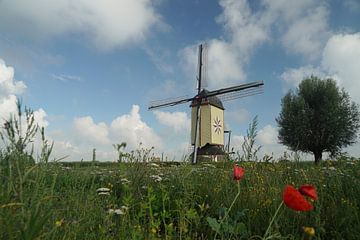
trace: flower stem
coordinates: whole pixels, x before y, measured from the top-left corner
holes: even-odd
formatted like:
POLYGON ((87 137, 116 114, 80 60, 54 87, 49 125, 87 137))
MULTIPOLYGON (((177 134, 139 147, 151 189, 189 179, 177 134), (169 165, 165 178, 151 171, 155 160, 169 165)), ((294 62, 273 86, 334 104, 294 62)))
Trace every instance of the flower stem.
POLYGON ((266 238, 270 230, 272 225, 280 210, 284 203, 283 200, 278 207, 272 218, 266 231, 263 237, 263 239, 267 239, 266 238))
MULTIPOLYGON (((225 214, 224 218, 220 221, 219 226, 219 230, 221 230, 221 226, 227 217, 228 217, 229 213, 233 206, 240 194, 240 181, 237 182, 238 186, 238 190, 237 194, 234 199, 229 208, 225 214)), ((216 232, 214 239, 215 240, 217 236, 218 232, 216 232)))

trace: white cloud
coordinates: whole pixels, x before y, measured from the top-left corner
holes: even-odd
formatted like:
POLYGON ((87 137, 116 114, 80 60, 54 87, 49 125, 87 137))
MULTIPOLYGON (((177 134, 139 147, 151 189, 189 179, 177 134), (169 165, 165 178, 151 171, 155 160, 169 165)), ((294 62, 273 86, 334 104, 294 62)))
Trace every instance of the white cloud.
POLYGON ((286 32, 282 38, 283 43, 286 49, 291 53, 302 55, 311 60, 315 60, 321 57, 321 53, 325 43, 329 36, 328 30, 327 19, 329 14, 326 6, 320 5, 307 9, 306 15, 293 21, 286 32))
POLYGON ((305 78, 314 75, 323 78, 332 78, 337 81, 340 86, 345 88, 355 102, 360 103, 360 94, 358 90, 360 87, 360 69, 358 66, 358 59, 360 59, 360 33, 355 33, 353 34, 337 34, 330 37, 322 53, 321 65, 317 66, 308 65, 297 68, 288 69, 280 76, 284 84, 284 90, 297 86, 305 78))
POLYGON ((88 36, 91 40, 99 49, 106 50, 125 45, 139 42, 145 39, 150 33, 155 26, 161 27, 165 25, 161 20, 161 16, 157 13, 153 2, 149 0, 141 0, 137 1, 129 0, 109 0, 102 2, 95 0, 81 0, 77 1, 61 0, 45 1, 47 0, 36 0, 23 2, 22 0, 0 1, 0 29, 15 32, 16 34, 23 35, 37 39, 42 39, 67 34, 78 34, 88 36))
POLYGON ((237 47, 237 52, 243 61, 247 62, 254 49, 262 43, 269 39, 267 22, 262 17, 262 12, 255 13, 251 11, 248 1, 244 0, 240 0, 236 1, 232 0, 221 0, 220 3, 223 9, 223 13, 217 18, 217 22, 224 25, 223 26, 230 37, 232 47, 237 47))
POLYGON ((155 116, 158 121, 162 124, 171 128, 176 132, 174 133, 178 133, 182 131, 188 131, 189 133, 190 127, 190 119, 185 112, 172 112, 154 111, 155 116))
POLYGON ((280 76, 283 81, 284 85, 284 90, 286 91, 290 88, 297 87, 302 80, 312 75, 317 76, 322 78, 326 76, 326 75, 323 70, 319 67, 316 67, 309 65, 298 68, 290 68, 286 70, 280 76))
POLYGON ((15 81, 14 76, 14 69, 11 67, 6 66, 5 62, 1 59, 0 60, 0 98, 7 97, 10 95, 15 95, 20 94, 24 92, 26 88, 26 85, 21 81, 15 81))
POLYGON ((81 77, 79 76, 70 75, 62 74, 56 75, 58 74, 52 74, 51 77, 62 82, 66 82, 75 81, 79 82, 83 81, 81 77))
POLYGON ((74 125, 76 130, 80 136, 86 139, 85 141, 88 141, 93 143, 102 144, 110 144, 111 142, 108 136, 109 135, 107 126, 105 123, 101 122, 97 124, 93 121, 92 117, 88 116, 87 117, 83 117, 77 118, 74 119, 74 125))
POLYGON ((343 86, 345 89, 356 102, 360 104, 360 69, 359 65, 360 53, 360 33, 355 33, 353 34, 338 34, 331 37, 327 43, 323 53, 322 66, 329 74, 336 75, 341 86, 343 86))
POLYGON ((138 148, 138 147, 141 142, 143 146, 147 148, 153 147, 157 148, 161 148, 163 144, 161 138, 155 133, 153 129, 149 127, 146 123, 142 121, 139 111, 140 109, 138 105, 133 105, 130 114, 126 114, 116 118, 112 121, 111 126, 111 131, 113 135, 112 139, 116 139, 115 143, 116 142, 121 142, 125 141, 130 149, 134 149, 138 148))
POLYGON ((1 118, 0 120, 0 124, 4 123, 5 120, 9 119, 10 115, 11 114, 15 113, 17 111, 17 107, 16 103, 17 99, 15 95, 8 95, 10 96, 0 98, 0 114, 1 118))
POLYGON ((233 135, 231 136, 230 149, 234 148, 232 149, 236 152, 237 151, 242 151, 242 145, 244 142, 244 136, 240 135, 233 135))
POLYGON ((35 111, 34 112, 34 121, 40 126, 38 127, 42 127, 46 128, 49 124, 49 123, 46 119, 47 115, 45 111, 41 108, 35 111))
POLYGON ((239 109, 235 110, 237 111, 231 111, 229 110, 225 111, 225 117, 231 121, 237 123, 235 124, 240 124, 248 122, 250 118, 250 114, 248 110, 243 108, 239 109))
MULTIPOLYGON (((206 68, 206 72, 205 76, 207 88, 211 89, 232 86, 244 82, 246 76, 244 68, 248 62, 251 55, 255 48, 268 39, 266 28, 263 26, 262 21, 258 21, 257 16, 250 11, 247 1, 241 1, 223 0, 219 2, 223 10, 222 14, 217 17, 217 22, 222 25, 228 35, 228 39, 212 39, 207 41, 207 55, 204 60, 206 68)), ((178 52, 185 70, 189 75, 193 76, 197 75, 198 50, 197 44, 188 46, 178 52)))
POLYGON ((299 55, 304 57, 309 60, 318 60, 321 56, 321 52, 329 36, 328 19, 329 13, 328 6, 325 1, 308 0, 298 1, 274 0, 264 0, 263 2, 264 9, 262 13, 262 17, 267 24, 268 27, 272 27, 278 31, 275 31, 288 53, 299 55))
POLYGON ((0 123, 8 119, 10 115, 16 113, 17 107, 16 103, 17 99, 16 95, 22 94, 26 89, 26 85, 21 81, 16 81, 14 78, 14 70, 11 66, 6 66, 5 62, 0 58, 0 117, 1 115, 0 123))
MULTIPOLYGON (((272 34, 276 33, 282 44, 288 53, 302 56, 307 59, 312 61, 320 58, 322 50, 325 45, 330 33, 328 29, 328 19, 329 11, 327 5, 322 1, 307 0, 303 1, 265 0, 261 1, 261 7, 255 11, 250 8, 248 1, 244 0, 221 0, 220 5, 224 10, 216 19, 226 32, 226 38, 208 40, 207 72, 208 88, 212 89, 229 86, 241 83, 246 80, 246 67, 256 49, 263 44, 272 40, 272 34)), ((181 49, 179 53, 184 69, 191 76, 195 76, 197 63, 197 46, 191 45, 181 49)))
POLYGON ((258 134, 259 142, 262 145, 266 145, 277 144, 277 142, 278 130, 274 127, 270 125, 266 125, 263 129, 259 130, 258 134))

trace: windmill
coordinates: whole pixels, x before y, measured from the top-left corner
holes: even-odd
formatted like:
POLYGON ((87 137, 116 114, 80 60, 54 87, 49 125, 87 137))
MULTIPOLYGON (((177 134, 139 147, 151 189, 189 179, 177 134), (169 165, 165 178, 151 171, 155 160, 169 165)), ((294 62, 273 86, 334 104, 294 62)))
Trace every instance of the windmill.
POLYGON ((192 162, 194 165, 197 161, 197 156, 204 148, 212 148, 216 150, 223 149, 224 145, 224 108, 221 100, 230 100, 252 95, 257 94, 262 92, 263 81, 258 81, 210 91, 204 89, 202 85, 203 71, 203 63, 204 47, 201 43, 199 46, 198 65, 197 88, 198 92, 196 96, 190 98, 186 97, 175 98, 151 102, 148 109, 151 110, 191 102, 190 107, 192 108, 191 113, 191 143, 194 147, 193 149, 192 162))

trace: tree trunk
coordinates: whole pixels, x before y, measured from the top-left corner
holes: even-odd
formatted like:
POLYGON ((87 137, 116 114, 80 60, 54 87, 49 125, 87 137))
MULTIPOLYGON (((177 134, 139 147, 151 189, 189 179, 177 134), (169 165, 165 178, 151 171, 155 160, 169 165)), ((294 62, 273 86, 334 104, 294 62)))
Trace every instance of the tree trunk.
POLYGON ((317 164, 318 165, 322 159, 322 151, 317 151, 313 152, 315 159, 315 164, 317 164))

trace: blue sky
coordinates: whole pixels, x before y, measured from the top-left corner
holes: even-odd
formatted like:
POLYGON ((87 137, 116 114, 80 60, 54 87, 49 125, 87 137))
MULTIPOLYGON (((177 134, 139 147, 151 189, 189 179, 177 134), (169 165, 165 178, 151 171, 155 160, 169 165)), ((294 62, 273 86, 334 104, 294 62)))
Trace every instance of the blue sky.
MULTIPOLYGON (((360 104, 360 0, 305 0, 301 1, 271 0, 246 1, 242 0, 198 1, 166 0, 109 0, 105 1, 85 0, 70 1, 66 0, 33 0, 25 2, 18 0, 2 0, 0 4, 0 112, 3 119, 14 111, 16 96, 22 98, 25 104, 35 110, 38 123, 46 127, 47 137, 55 142, 54 157, 69 155, 68 160, 90 159, 93 147, 97 149, 98 160, 113 160, 116 156, 111 144, 126 141, 128 150, 137 148, 140 141, 146 148, 154 146, 156 154, 164 153, 170 159, 178 158, 188 150, 190 139, 190 109, 187 104, 148 112, 149 101, 181 96, 193 96, 196 92, 196 81, 197 49, 199 43, 206 43, 208 52, 207 69, 207 88, 211 90, 258 80, 265 81, 264 94, 225 102, 225 122, 227 129, 232 130, 232 146, 238 151, 251 119, 257 115, 259 122, 257 143, 262 146, 262 153, 281 155, 286 148, 277 143, 277 127, 275 119, 279 115, 281 99, 288 90, 294 89, 303 78, 312 74, 322 77, 332 77, 351 94, 352 100, 360 104)), ((356 156, 360 157, 360 144, 345 150, 356 156)))

